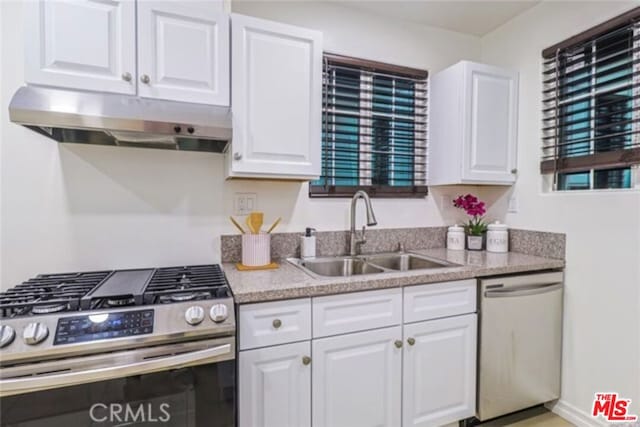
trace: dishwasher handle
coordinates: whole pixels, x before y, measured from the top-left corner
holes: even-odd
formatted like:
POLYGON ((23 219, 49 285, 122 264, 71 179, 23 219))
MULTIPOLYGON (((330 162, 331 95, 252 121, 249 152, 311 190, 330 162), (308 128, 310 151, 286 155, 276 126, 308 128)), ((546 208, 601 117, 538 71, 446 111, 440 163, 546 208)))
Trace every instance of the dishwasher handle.
POLYGON ((511 288, 497 289, 486 290, 484 293, 484 298, 494 298, 515 297, 535 295, 551 292, 562 289, 563 285, 562 283, 555 283, 551 284, 537 285, 511 288))

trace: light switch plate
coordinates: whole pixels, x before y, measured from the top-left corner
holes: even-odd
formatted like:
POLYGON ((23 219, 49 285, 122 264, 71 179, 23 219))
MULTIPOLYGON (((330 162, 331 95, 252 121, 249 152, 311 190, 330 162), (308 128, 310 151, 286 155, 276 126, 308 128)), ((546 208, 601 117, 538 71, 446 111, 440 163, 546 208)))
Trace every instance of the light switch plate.
POLYGON ((512 194, 509 199, 508 208, 508 212, 511 213, 517 213, 518 211, 518 200, 516 195, 512 194))
POLYGON ((238 216, 247 215, 251 212, 257 210, 257 193, 234 193, 233 205, 233 213, 238 216))
POLYGON ((441 211, 443 216, 448 217, 452 217, 456 214, 456 210, 453 205, 454 195, 453 197, 450 193, 445 195, 441 195, 440 202, 442 211, 441 211))

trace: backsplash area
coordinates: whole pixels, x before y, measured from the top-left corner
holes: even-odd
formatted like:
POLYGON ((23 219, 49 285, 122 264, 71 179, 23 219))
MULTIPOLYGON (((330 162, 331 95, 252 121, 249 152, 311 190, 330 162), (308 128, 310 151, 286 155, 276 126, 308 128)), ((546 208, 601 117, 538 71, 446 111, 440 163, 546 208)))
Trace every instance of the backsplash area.
MULTIPOLYGON (((422 227, 414 228, 370 229, 366 231, 367 242, 361 246, 361 253, 373 253, 397 251, 402 242, 406 250, 440 248, 445 247, 447 227, 422 227)), ((565 251, 565 235, 561 233, 555 233, 515 229, 511 229, 510 234, 510 251, 559 259, 564 259, 565 251)), ((317 256, 332 256, 348 254, 349 249, 349 231, 322 231, 317 233, 317 256)), ((300 253, 300 233, 274 233, 272 237, 271 246, 272 259, 279 260, 290 257, 297 257, 300 253)), ((241 235, 221 235, 221 262, 238 262, 241 258, 241 235)))
POLYGON ((528 230, 518 229, 509 229, 509 251, 538 256, 557 259, 565 259, 566 241, 566 235, 563 233, 558 233, 528 230))

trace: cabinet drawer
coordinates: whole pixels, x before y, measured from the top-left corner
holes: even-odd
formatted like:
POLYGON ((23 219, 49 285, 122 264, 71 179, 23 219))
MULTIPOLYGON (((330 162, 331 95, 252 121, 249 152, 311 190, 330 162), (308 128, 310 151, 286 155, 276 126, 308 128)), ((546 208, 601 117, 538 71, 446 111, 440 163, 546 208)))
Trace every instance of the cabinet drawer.
POLYGON ((239 315, 239 346, 240 350, 274 345, 311 339, 311 306, 310 299, 303 299, 289 300, 240 306, 239 315))
POLYGON ((402 320, 401 288, 373 291, 369 291, 347 294, 313 298, 313 337, 321 337, 390 326, 401 324, 402 320))
POLYGON ((453 281, 434 284, 429 284, 406 287, 404 289, 404 322, 407 323, 475 312, 476 310, 476 279, 467 279, 469 280, 453 281))

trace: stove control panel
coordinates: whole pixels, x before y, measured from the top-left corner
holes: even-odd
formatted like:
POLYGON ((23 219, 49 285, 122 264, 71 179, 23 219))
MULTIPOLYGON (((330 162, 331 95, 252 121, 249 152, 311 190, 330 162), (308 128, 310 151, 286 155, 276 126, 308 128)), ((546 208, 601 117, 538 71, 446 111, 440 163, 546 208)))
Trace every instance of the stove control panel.
POLYGON ((14 341, 15 335, 15 331, 11 326, 7 325, 1 325, 0 328, 0 348, 2 348, 10 344, 14 341))
POLYGON ((212 306, 209 313, 212 320, 216 323, 220 323, 225 321, 228 317, 228 310, 226 305, 222 304, 215 304, 217 305, 212 306))
POLYGON ((24 328, 23 333, 23 339, 26 345, 34 345, 38 344, 42 342, 47 338, 49 334, 49 330, 45 324, 38 322, 31 322, 24 328))
POLYGON ((136 310, 134 311, 113 312, 105 313, 65 317, 58 320, 54 341, 54 345, 58 345, 100 340, 133 336, 152 333, 154 324, 154 310, 136 310))

